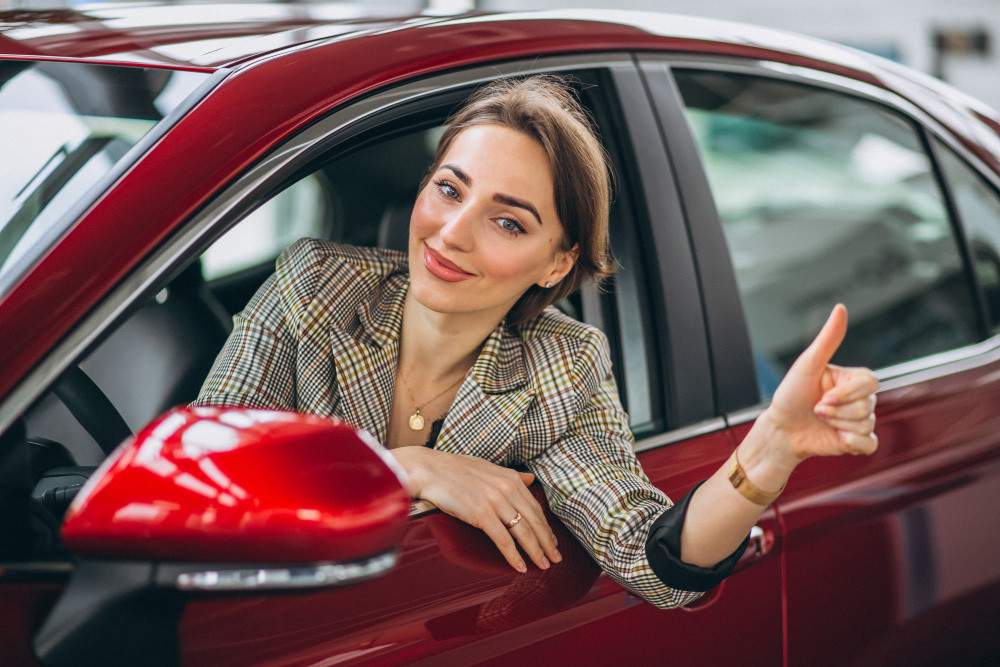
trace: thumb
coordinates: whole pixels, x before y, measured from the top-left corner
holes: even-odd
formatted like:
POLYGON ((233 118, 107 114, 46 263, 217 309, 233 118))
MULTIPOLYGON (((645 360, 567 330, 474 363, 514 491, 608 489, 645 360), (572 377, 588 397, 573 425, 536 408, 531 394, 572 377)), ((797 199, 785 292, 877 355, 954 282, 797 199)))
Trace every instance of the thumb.
POLYGON ((833 309, 825 324, 810 345, 797 360, 796 365, 803 364, 803 371, 820 371, 824 370, 845 337, 848 319, 846 307, 842 304, 838 303, 833 309))
POLYGON ((519 470, 518 474, 520 475, 521 480, 526 486, 530 486, 533 482, 535 478, 535 474, 528 472, 520 472, 519 470))

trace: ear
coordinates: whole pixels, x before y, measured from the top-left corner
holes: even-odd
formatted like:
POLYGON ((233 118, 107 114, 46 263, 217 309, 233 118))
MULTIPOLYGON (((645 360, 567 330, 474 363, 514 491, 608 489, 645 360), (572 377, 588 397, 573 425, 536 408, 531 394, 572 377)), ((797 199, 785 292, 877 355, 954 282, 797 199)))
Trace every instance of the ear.
POLYGON ((577 243, 571 249, 558 251, 554 257, 550 270, 541 281, 537 283, 540 287, 544 287, 546 282, 551 282, 553 286, 557 284, 571 271, 577 260, 579 255, 579 248, 577 243))

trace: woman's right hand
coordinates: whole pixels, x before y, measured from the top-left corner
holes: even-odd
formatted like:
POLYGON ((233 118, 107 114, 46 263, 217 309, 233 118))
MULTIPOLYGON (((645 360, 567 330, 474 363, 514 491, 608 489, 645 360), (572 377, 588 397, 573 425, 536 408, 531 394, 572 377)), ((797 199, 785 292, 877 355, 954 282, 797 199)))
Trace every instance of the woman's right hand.
POLYGON ((544 516, 540 505, 528 489, 534 478, 533 474, 514 471, 473 456, 459 455, 421 447, 399 447, 390 451, 408 473, 411 496, 431 502, 443 511, 485 532, 496 545, 509 564, 520 572, 526 572, 526 566, 517 548, 518 544, 539 568, 548 569, 550 562, 560 562, 562 558, 557 549, 556 539, 544 516), (512 528, 506 527, 518 514, 522 517, 512 528))

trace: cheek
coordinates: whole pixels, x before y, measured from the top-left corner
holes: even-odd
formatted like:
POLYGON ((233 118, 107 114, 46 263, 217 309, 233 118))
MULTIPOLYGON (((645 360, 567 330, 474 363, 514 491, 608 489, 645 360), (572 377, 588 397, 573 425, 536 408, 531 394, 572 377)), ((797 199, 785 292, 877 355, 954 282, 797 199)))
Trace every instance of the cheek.
POLYGON ((413 206, 410 217, 410 231, 411 237, 425 235, 426 230, 432 226, 431 222, 433 219, 430 205, 425 191, 421 192, 413 206))
POLYGON ((499 251, 491 252, 486 255, 490 268, 490 274, 496 279, 518 285, 522 283, 528 285, 535 282, 538 274, 542 272, 543 268, 547 268, 546 257, 545 253, 533 252, 527 253, 507 250, 507 252, 499 251))

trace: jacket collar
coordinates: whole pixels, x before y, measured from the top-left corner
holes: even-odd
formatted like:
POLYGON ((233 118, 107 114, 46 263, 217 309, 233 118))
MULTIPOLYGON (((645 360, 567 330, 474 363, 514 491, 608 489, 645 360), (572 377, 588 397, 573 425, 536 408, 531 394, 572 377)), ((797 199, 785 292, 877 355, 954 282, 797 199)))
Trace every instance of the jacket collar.
POLYGON ((360 325, 358 338, 359 342, 382 349, 397 345, 401 329, 404 304, 409 285, 409 278, 404 272, 390 276, 380 284, 372 298, 363 300, 357 309, 360 325))
POLYGON ((486 394, 506 393, 522 387, 527 381, 527 375, 523 358, 523 349, 520 339, 511 334, 502 321, 487 338, 479 355, 471 370, 472 375, 486 394))
MULTIPOLYGON (((478 357, 471 370, 471 375, 486 394, 504 393, 518 389, 527 382, 527 374, 523 357, 523 347, 520 339, 509 331, 503 321, 488 336, 478 357)), ((404 274, 396 274, 383 281, 372 299, 366 300, 358 306, 358 316, 361 327, 357 340, 381 349, 391 348, 397 353, 405 300, 409 285, 409 278, 404 274)))

